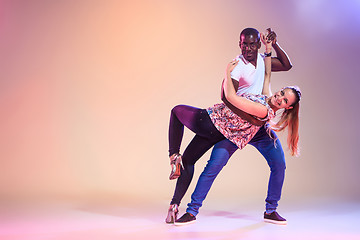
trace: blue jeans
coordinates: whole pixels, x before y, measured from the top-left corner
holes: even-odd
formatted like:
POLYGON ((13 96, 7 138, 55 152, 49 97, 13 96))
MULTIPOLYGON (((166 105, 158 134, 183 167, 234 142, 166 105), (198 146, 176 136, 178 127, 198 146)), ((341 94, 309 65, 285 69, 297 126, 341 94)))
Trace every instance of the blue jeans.
MULTIPOLYGON (((266 211, 269 212, 275 211, 278 205, 278 201, 280 200, 283 183, 285 175, 285 171, 286 167, 284 153, 280 142, 275 133, 272 131, 273 138, 270 137, 266 131, 266 127, 261 127, 259 131, 249 143, 255 147, 266 159, 271 171, 270 176, 266 201, 266 211)), ((189 203, 186 211, 196 216, 215 179, 221 170, 227 163, 232 154, 238 149, 236 145, 226 139, 216 144, 213 149, 209 160, 204 170, 200 176, 195 189, 191 197, 191 203, 189 203)))

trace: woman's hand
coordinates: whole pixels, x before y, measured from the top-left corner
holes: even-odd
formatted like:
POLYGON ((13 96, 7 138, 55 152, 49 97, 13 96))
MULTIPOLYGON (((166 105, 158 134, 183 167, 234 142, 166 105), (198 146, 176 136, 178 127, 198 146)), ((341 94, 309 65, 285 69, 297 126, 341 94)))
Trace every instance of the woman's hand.
POLYGON ((269 37, 269 34, 260 33, 260 38, 262 42, 265 46, 266 50, 270 50, 271 52, 272 46, 272 41, 269 37))
POLYGON ((231 77, 231 71, 235 68, 239 61, 234 59, 234 60, 229 63, 226 68, 225 78, 224 85, 223 84, 224 88, 225 97, 228 98, 234 95, 236 95, 236 90, 238 89, 235 90, 231 77))
POLYGON ((267 31, 268 31, 267 38, 273 45, 276 44, 277 40, 277 36, 275 32, 270 29, 272 28, 268 28, 267 31))
POLYGON ((227 73, 231 73, 234 68, 235 68, 239 61, 240 60, 235 60, 231 61, 227 66, 227 70, 226 68, 227 73))
POLYGON ((263 87, 262 94, 268 96, 269 96, 271 92, 270 89, 270 82, 272 63, 271 53, 272 47, 272 41, 269 35, 271 33, 271 29, 269 28, 267 29, 268 33, 268 34, 264 35, 266 34, 261 33, 260 36, 262 42, 265 46, 266 49, 264 54, 265 54, 264 62, 265 64, 265 71, 263 87))

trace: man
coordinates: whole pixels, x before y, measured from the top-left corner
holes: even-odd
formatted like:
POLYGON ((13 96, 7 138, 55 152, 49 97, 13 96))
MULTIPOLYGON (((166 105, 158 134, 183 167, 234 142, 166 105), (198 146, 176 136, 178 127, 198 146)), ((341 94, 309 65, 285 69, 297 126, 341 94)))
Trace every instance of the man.
MULTIPOLYGON (((281 217, 276 211, 281 194, 286 168, 284 153, 280 141, 272 130, 273 139, 267 134, 266 126, 263 126, 249 143, 255 147, 265 158, 271 170, 266 201, 266 210, 264 213, 264 221, 279 224, 287 224, 286 219, 281 217)), ((264 80, 264 69, 263 57, 258 52, 261 46, 260 35, 256 29, 250 28, 246 28, 241 32, 239 45, 242 54, 238 57, 239 63, 231 74, 235 88, 238 89, 237 94, 248 93, 261 94, 264 80)), ((194 222, 204 199, 210 189, 213 182, 220 171, 227 163, 232 154, 238 149, 236 145, 226 139, 216 144, 213 149, 209 160, 204 170, 200 176, 196 187, 191 197, 191 203, 189 203, 186 212, 182 217, 175 221, 175 225, 182 225, 194 222)), ((272 46, 276 53, 276 57, 272 57, 272 71, 287 71, 291 69, 292 65, 287 55, 277 42, 276 33, 269 29, 268 39, 272 41, 272 46)), ((254 124, 258 124, 254 118, 231 105, 225 98, 222 89, 222 99, 229 108, 238 115, 246 119, 254 124)))

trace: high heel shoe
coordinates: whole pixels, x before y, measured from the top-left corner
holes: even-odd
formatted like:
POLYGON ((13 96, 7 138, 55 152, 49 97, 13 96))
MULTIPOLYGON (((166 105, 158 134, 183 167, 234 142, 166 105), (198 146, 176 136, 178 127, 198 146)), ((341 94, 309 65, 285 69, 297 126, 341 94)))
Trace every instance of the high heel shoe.
POLYGON ((168 210, 168 214, 165 220, 166 223, 171 224, 169 223, 174 223, 177 219, 178 211, 179 213, 178 206, 177 204, 174 204, 170 205, 170 206, 168 210))
POLYGON ((180 176, 181 172, 181 168, 185 169, 184 168, 182 161, 182 157, 181 154, 175 153, 170 157, 171 172, 169 178, 171 180, 176 179, 180 176))

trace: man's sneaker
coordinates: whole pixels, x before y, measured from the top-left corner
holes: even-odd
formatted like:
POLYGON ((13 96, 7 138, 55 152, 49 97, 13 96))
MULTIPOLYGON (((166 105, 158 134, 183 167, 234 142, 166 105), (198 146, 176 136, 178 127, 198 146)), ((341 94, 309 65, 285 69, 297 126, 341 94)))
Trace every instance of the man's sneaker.
POLYGON ((282 217, 275 211, 270 214, 266 214, 268 213, 264 212, 264 221, 267 222, 277 224, 284 225, 288 224, 287 223, 286 219, 282 217))
POLYGON ((175 225, 179 226, 188 224, 192 223, 196 221, 196 217, 191 214, 186 212, 183 216, 175 221, 174 225, 175 225))

